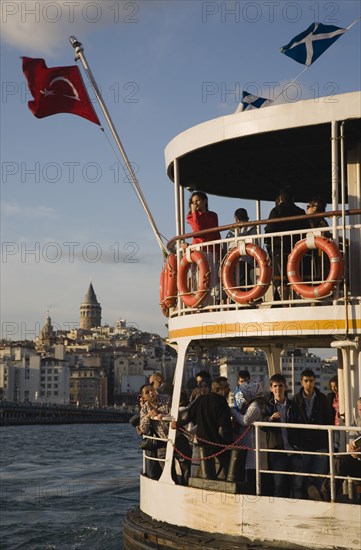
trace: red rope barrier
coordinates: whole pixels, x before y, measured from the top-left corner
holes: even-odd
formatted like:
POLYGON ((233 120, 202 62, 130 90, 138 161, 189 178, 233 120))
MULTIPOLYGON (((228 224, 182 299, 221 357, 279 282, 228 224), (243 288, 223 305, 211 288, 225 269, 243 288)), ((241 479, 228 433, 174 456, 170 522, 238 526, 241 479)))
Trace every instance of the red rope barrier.
MULTIPOLYGON (((197 436, 197 441, 202 441, 200 442, 206 443, 212 446, 221 447, 223 448, 212 455, 206 457, 200 458, 192 458, 184 454, 173 444, 174 450, 183 458, 192 462, 195 462, 209 460, 214 458, 225 452, 225 451, 234 449, 239 450, 243 449, 248 450, 253 450, 255 449, 245 446, 237 445, 248 432, 252 426, 248 426, 244 432, 235 440, 233 444, 227 445, 208 441, 197 436)), ((183 428, 179 428, 179 431, 183 432, 188 437, 189 432, 183 428)))

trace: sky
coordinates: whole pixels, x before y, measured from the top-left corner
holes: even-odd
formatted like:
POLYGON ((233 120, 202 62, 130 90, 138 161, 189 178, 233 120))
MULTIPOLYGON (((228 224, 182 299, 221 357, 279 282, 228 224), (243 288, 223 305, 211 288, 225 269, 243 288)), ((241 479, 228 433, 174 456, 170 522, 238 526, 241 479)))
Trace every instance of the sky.
MULTIPOLYGON (((361 15, 361 4, 358 0, 320 1, 194 1, 162 0, 113 1, 104 0, 3 1, 1 5, 1 235, 1 337, 19 340, 37 336, 49 312, 55 329, 65 330, 79 325, 79 308, 91 280, 102 309, 102 322, 112 325, 119 318, 141 330, 166 335, 165 318, 159 309, 159 277, 162 264, 162 255, 140 204, 111 145, 112 139, 92 90, 88 88, 93 104, 106 131, 78 116, 62 114, 38 120, 28 109, 27 102, 31 99, 21 67, 21 56, 44 58, 48 67, 74 65, 74 53, 68 38, 73 34, 83 43, 85 54, 138 179, 146 200, 165 242, 175 235, 173 184, 165 173, 164 150, 170 140, 184 130, 209 119, 233 113, 236 109, 243 89, 272 98, 300 73, 302 66, 279 52, 280 48, 315 21, 345 27, 361 15)), ((360 26, 358 22, 312 65, 288 91, 286 101, 312 98, 325 100, 333 94, 360 90, 360 26)), ((251 220, 255 215, 254 203, 248 201, 236 205, 234 199, 210 197, 210 209, 217 211, 220 225, 231 223, 235 208, 247 207, 251 220)), ((262 203, 262 217, 267 217, 273 204, 262 203)), ((80 66, 86 84, 88 79, 80 66)))

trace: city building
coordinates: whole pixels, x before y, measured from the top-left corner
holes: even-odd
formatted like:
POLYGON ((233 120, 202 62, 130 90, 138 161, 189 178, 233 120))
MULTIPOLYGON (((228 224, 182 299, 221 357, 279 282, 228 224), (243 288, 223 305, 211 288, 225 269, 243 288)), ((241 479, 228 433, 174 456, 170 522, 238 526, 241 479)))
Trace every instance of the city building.
POLYGON ((102 407, 108 405, 107 398, 107 379, 104 371, 95 367, 85 367, 81 365, 71 370, 70 379, 70 404, 74 404, 78 406, 93 406, 102 407))
POLYGON ((118 356, 114 359, 114 398, 117 403, 126 393, 138 393, 140 387, 146 382, 146 378, 144 370, 144 358, 133 353, 126 354, 124 352, 122 355, 118 356))
MULTIPOLYGON (((21 357, 17 354, 11 354, 2 358, 0 364, 0 389, 2 398, 8 401, 26 403, 61 404, 65 404, 69 403, 69 367, 67 363, 54 357, 42 357, 33 350, 32 354, 26 353, 21 357)), ((15 348, 16 352, 20 348, 15 348)))

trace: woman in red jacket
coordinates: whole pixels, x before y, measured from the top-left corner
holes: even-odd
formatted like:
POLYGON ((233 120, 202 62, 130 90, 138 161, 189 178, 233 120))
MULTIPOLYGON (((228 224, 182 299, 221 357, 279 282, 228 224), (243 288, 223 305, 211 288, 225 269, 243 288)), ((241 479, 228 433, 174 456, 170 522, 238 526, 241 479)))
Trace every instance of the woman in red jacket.
MULTIPOLYGON (((208 210, 208 198, 206 194, 200 191, 196 191, 191 194, 189 201, 189 211, 187 217, 187 222, 191 227, 193 232, 214 228, 218 228, 218 217, 216 213, 208 210)), ((213 303, 212 297, 216 297, 219 291, 217 284, 219 279, 218 275, 220 251, 220 244, 203 247, 202 251, 208 261, 211 274, 210 289, 211 287, 211 297, 207 297, 204 303, 205 306, 213 303)), ((192 244, 198 244, 221 239, 220 231, 216 230, 200 236, 193 237, 192 244)))
MULTIPOLYGON (((218 217, 216 213, 208 210, 208 199, 206 194, 199 191, 194 191, 189 200, 189 212, 187 216, 187 221, 194 232, 215 227, 218 227, 218 217)), ((192 244, 194 244, 221 239, 220 231, 215 231, 204 235, 193 238, 192 244)))

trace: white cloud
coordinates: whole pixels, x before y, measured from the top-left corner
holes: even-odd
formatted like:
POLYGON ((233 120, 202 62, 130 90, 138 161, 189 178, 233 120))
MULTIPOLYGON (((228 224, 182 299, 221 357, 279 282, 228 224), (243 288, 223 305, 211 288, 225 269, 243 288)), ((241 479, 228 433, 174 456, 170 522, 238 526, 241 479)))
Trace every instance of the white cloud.
POLYGON ((3 39, 10 45, 27 54, 56 57, 59 50, 67 45, 67 39, 70 35, 78 34, 80 38, 102 26, 113 24, 114 25, 126 20, 137 19, 137 2, 131 3, 123 1, 117 2, 105 0, 92 1, 84 0, 54 0, 46 2, 25 0, 16 2, 4 0, 1 4, 1 31, 3 39))
POLYGON ((54 217, 56 211, 52 208, 45 206, 41 205, 35 206, 26 206, 20 205, 16 203, 2 203, 2 210, 4 215, 12 217, 17 216, 35 218, 47 218, 54 217))

